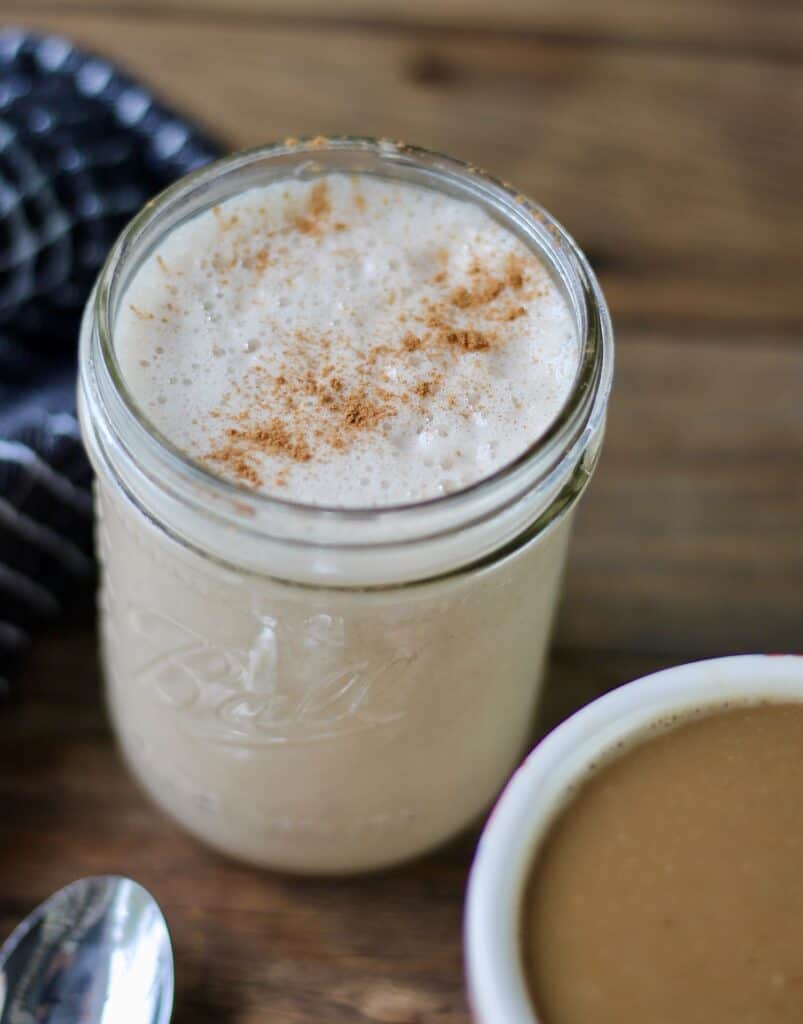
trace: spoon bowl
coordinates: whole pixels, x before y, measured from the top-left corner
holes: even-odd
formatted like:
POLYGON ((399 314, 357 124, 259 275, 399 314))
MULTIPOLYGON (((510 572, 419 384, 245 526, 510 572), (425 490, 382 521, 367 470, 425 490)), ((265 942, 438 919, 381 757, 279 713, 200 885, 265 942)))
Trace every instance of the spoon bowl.
POLYGON ((130 879, 114 876, 97 876, 76 881, 57 892, 33 911, 15 930, 0 948, 0 1024, 168 1024, 172 1010, 174 981, 172 951, 168 930, 159 906, 147 890, 130 879))

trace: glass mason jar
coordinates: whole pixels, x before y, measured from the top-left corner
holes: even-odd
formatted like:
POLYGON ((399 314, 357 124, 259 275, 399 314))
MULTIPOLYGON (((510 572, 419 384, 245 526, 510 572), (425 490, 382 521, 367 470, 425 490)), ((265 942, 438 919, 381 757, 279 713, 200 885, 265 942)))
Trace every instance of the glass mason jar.
POLYGON ((129 767, 155 801, 188 830, 217 849, 258 865, 301 872, 337 873, 379 868, 422 853, 467 826, 491 803, 515 765, 529 739, 561 577, 573 510, 598 460, 612 371, 612 332, 604 300, 585 258, 559 225, 535 204, 474 168, 438 154, 384 141, 332 139, 274 145, 225 158, 183 179, 149 204, 124 232, 108 258, 85 312, 81 339, 79 401, 83 435, 96 471, 97 540, 101 569, 100 620, 107 695, 112 721, 129 767), (148 420, 127 389, 115 353, 115 314, 140 263, 176 225, 240 192, 281 178, 313 178, 332 171, 355 172, 420 184, 478 204, 539 254, 566 294, 583 344, 580 364, 570 396, 554 424, 513 462, 472 486, 436 499, 372 510, 311 506, 249 491, 216 477, 171 445, 148 420))

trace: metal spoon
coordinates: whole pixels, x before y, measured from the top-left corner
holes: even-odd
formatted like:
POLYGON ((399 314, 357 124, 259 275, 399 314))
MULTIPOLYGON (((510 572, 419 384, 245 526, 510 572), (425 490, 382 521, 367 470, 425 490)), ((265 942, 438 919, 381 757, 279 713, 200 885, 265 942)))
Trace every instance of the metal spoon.
POLYGON ((172 950, 165 920, 154 898, 141 886, 127 878, 110 876, 84 878, 63 888, 34 910, 14 931, 0 949, 0 1024, 168 1024, 172 1009, 174 980, 172 950))

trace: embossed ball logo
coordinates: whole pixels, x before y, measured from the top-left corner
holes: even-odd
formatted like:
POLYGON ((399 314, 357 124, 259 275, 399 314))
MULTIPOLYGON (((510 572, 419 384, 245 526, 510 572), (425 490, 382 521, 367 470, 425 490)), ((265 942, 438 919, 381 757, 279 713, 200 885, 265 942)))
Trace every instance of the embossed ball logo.
POLYGON ((252 636, 247 646, 219 646, 170 617, 130 606, 124 618, 131 639, 152 655, 136 672, 136 681, 150 690, 156 699, 176 712, 181 728, 205 739, 245 746, 321 740, 391 724, 403 716, 414 654, 373 636, 370 658, 365 656, 366 644, 348 644, 344 619, 323 613, 282 620, 267 614, 254 615, 252 636), (353 650, 363 651, 363 657, 354 658, 353 650))

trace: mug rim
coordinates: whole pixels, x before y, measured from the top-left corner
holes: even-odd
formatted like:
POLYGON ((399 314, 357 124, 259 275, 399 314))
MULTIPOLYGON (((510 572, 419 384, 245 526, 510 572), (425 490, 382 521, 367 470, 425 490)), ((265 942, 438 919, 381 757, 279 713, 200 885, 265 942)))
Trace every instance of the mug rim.
POLYGON ((541 740, 510 779, 484 827, 472 864, 465 905, 464 930, 465 964, 472 1018, 480 1024, 549 1024, 537 1017, 528 988, 521 956, 521 899, 539 842, 544 838, 573 788, 587 775, 593 763, 665 719, 720 707, 789 700, 803 702, 803 654, 748 654, 697 661, 654 672, 614 689, 581 708, 541 740))

